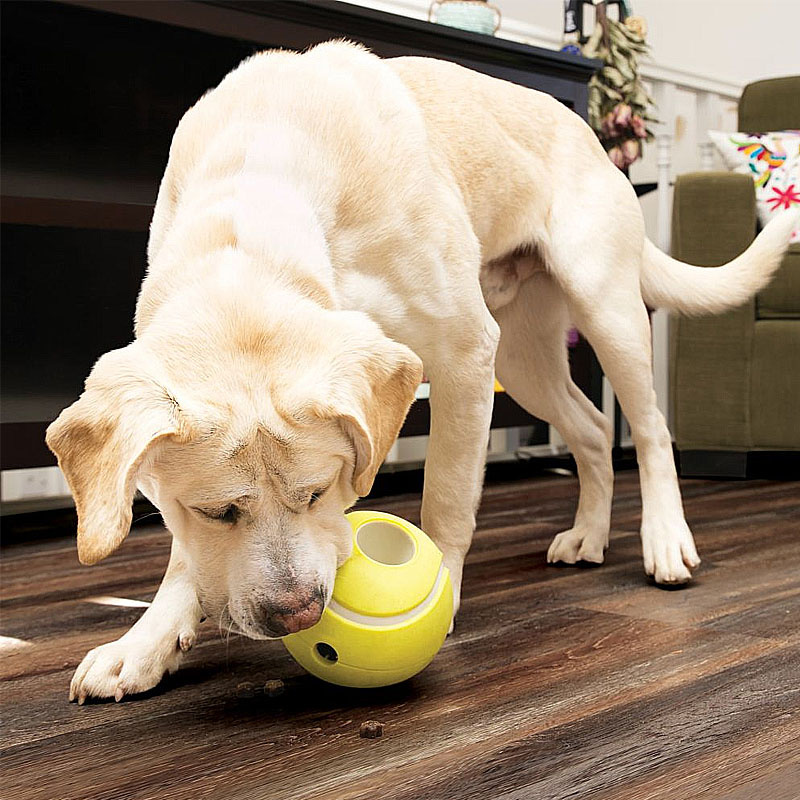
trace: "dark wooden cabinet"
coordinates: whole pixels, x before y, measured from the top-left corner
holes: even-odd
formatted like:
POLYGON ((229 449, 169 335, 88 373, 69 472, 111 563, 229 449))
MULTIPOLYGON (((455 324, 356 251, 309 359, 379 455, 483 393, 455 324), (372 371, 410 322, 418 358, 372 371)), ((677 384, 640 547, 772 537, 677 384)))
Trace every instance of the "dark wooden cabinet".
MULTIPOLYGON (((595 64, 584 59, 337 2, 204 2, 161 0, 5 2, 0 7, 2 15, 2 469, 39 466, 55 463, 42 439, 46 425, 80 393, 85 378, 98 355, 131 341, 134 304, 145 267, 147 229, 174 128, 185 110, 247 55, 268 47, 301 48, 339 36, 362 42, 382 56, 417 54, 445 58, 487 73, 551 93, 580 114, 586 114, 586 84, 595 64)), ((496 402, 495 425, 522 425, 536 422, 505 396, 496 402)), ((419 401, 410 415, 405 433, 421 433, 427 428, 427 401, 419 401)), ((595 396, 590 369, 581 385, 595 396)))

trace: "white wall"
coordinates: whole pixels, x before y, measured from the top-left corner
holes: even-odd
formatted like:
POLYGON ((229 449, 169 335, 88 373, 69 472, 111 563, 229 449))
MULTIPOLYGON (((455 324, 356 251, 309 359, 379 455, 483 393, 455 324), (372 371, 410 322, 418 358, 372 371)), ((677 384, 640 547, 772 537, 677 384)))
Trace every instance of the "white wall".
POLYGON ((715 78, 744 84, 759 79, 800 73, 800 2, 796 0, 633 0, 634 11, 647 19, 650 30, 648 38, 652 48, 653 59, 658 63, 715 78))
MULTIPOLYGON (((630 0, 634 13, 645 17, 650 28, 648 39, 652 47, 653 61, 659 65, 741 85, 757 79, 800 73, 800 0, 630 0)), ((520 23, 532 29, 533 36, 553 46, 561 39, 563 6, 561 0, 490 0, 501 9, 505 22, 499 34, 517 38, 520 23)), ((425 18, 429 4, 426 0, 349 0, 360 4, 425 18)))

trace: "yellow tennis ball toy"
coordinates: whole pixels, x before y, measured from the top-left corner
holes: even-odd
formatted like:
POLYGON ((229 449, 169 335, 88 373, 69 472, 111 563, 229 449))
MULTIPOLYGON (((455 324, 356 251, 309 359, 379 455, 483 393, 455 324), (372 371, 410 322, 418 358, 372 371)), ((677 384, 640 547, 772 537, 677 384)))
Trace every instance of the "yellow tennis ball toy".
POLYGON ((310 673, 326 681, 343 686, 365 688, 387 686, 410 678, 428 665, 444 643, 452 619, 453 595, 449 571, 444 565, 441 551, 418 527, 392 514, 370 511, 357 511, 346 514, 354 536, 352 556, 338 569, 332 598, 318 623, 312 627, 284 637, 282 641, 293 658, 310 673))

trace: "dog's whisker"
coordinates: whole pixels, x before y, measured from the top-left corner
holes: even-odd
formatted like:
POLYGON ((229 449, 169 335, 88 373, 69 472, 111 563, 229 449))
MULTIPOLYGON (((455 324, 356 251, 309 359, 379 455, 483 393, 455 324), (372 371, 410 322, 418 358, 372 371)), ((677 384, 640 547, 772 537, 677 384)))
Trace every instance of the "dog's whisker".
POLYGON ((155 511, 153 512, 149 512, 133 520, 132 524, 136 524, 151 517, 156 516, 161 516, 161 511, 155 511))
POLYGON ((229 603, 228 601, 221 611, 218 622, 218 629, 220 637, 225 642, 226 658, 226 665, 229 665, 229 655, 230 639, 232 634, 242 634, 242 627, 234 620, 230 612, 229 603))
POLYGON ((229 662, 229 651, 230 639, 231 633, 234 627, 235 623, 230 616, 230 621, 227 632, 226 637, 226 666, 229 662))
POLYGON ((218 631, 221 639, 224 639, 229 632, 229 625, 232 620, 229 610, 229 603, 226 603, 220 613, 218 620, 218 631))

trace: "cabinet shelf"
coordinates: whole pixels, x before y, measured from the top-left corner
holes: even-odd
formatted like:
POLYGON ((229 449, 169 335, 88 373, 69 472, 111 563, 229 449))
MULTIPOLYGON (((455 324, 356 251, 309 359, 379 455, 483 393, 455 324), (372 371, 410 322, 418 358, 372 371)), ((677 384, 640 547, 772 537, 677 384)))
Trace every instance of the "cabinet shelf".
POLYGON ((153 204, 100 201, 74 198, 22 196, 3 194, 0 198, 0 222, 11 224, 49 226, 108 230, 147 231, 153 211, 153 204))
POLYGON ((146 232, 149 227, 158 186, 157 179, 140 178, 103 173, 98 165, 82 165, 82 172, 75 174, 65 174, 52 170, 27 168, 5 162, 3 171, 2 190, 0 197, 0 222, 8 224, 49 226, 146 232))

